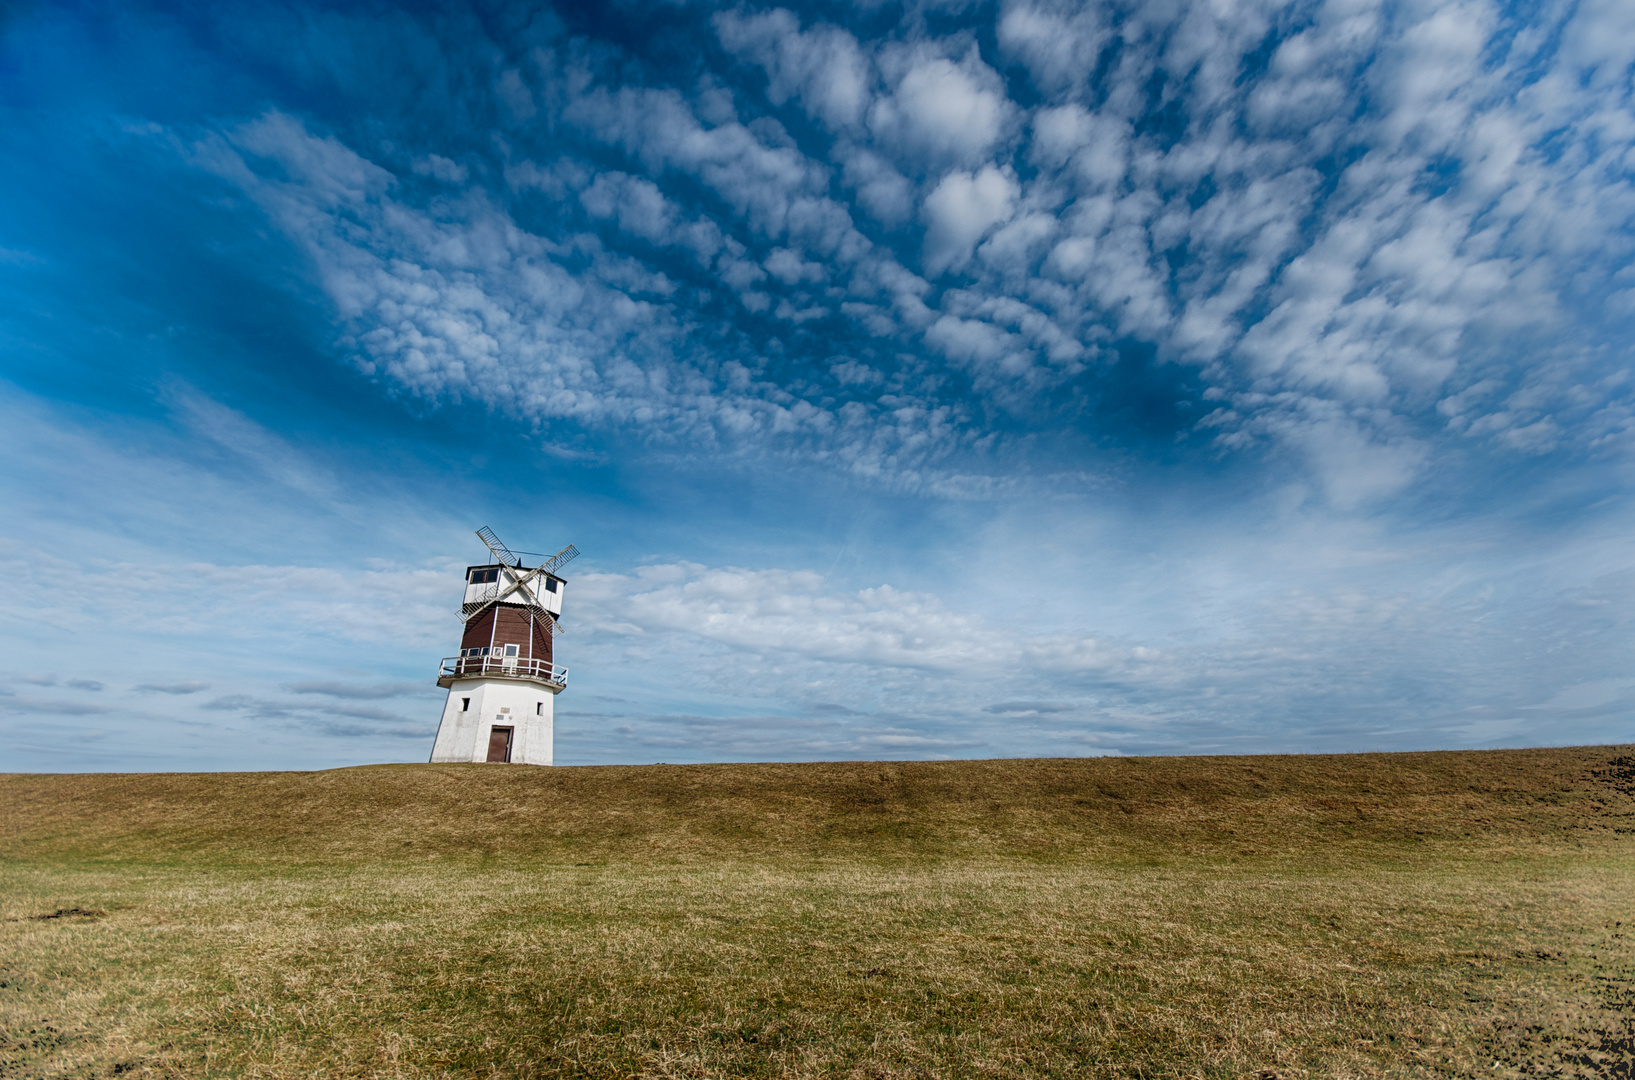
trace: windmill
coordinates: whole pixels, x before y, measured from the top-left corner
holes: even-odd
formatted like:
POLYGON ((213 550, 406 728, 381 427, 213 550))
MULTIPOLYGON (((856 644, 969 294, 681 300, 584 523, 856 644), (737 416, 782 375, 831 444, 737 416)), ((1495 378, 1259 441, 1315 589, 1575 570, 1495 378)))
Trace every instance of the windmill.
POLYGON ((558 572, 579 553, 571 544, 549 557, 533 552, 514 552, 487 526, 476 531, 492 561, 467 567, 465 590, 458 613, 464 626, 459 655, 442 660, 437 684, 450 690, 431 758, 433 762, 511 762, 550 765, 553 759, 554 697, 566 687, 567 669, 554 663, 554 641, 559 632, 565 581, 558 572), (532 568, 524 565, 524 555, 544 560, 532 568))
POLYGON ((539 566, 530 570, 523 566, 518 555, 509 550, 487 526, 476 531, 497 561, 482 569, 496 572, 480 584, 487 587, 473 591, 469 589, 460 610, 461 619, 467 623, 484 614, 492 605, 502 603, 520 605, 554 633, 560 630, 555 614, 538 602, 536 581, 549 582, 555 571, 578 555, 577 549, 571 544, 539 566))

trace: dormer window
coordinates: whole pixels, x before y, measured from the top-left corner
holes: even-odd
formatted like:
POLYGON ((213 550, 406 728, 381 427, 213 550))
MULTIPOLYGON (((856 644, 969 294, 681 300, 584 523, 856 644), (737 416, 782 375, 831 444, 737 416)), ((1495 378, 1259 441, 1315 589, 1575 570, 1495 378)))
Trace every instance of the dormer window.
POLYGON ((472 569, 469 579, 471 584, 480 584, 497 582, 500 570, 496 567, 472 569))

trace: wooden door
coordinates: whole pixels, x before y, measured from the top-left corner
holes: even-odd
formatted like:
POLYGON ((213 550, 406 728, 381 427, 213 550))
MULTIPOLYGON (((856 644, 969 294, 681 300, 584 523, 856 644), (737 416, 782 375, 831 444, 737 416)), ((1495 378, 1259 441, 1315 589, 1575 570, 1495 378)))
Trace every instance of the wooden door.
POLYGON ((486 761, 492 763, 503 763, 510 762, 513 727, 496 727, 491 729, 488 751, 486 761))

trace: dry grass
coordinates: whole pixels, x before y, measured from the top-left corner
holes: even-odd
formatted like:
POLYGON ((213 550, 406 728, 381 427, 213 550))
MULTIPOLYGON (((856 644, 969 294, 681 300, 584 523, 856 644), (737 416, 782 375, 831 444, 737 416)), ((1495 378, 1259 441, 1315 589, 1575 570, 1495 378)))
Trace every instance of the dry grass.
POLYGON ((1278 1077, 1631 1075, 1635 954, 1621 937, 1635 891, 1635 760, 1627 747, 1470 754, 565 769, 415 766, 300 774, 0 777, 0 1075, 948 1077, 984 1076, 1278 1077))

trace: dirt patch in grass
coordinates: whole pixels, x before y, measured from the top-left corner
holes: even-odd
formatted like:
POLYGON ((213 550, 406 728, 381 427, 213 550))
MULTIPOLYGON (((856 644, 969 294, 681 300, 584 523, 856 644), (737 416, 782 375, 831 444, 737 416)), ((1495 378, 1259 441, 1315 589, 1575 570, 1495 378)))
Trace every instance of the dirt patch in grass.
POLYGON ((108 913, 102 909, 88 908, 69 908, 25 917, 30 920, 37 921, 68 918, 101 918, 106 917, 108 913))

